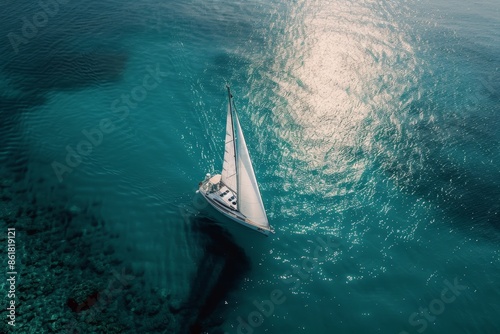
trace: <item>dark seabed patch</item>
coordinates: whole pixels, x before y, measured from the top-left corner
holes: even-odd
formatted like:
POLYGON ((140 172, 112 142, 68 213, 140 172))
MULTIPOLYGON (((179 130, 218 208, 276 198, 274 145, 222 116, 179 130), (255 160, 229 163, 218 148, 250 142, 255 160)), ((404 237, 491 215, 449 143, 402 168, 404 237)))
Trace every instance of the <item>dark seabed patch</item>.
POLYGON ((9 76, 13 85, 20 90, 28 92, 45 93, 52 90, 69 90, 80 89, 92 86, 119 81, 126 66, 127 58, 126 53, 119 52, 112 50, 106 51, 99 47, 99 51, 96 50, 88 52, 77 52, 65 49, 51 49, 47 54, 39 54, 36 58, 31 61, 26 63, 17 61, 6 66, 4 70, 9 76))
MULTIPOLYGON (((119 236, 107 229, 106 223, 94 213, 100 211, 100 204, 95 202, 77 206, 69 199, 71 195, 64 186, 50 186, 43 178, 29 179, 25 168, 18 166, 17 170, 2 170, 0 186, 0 228, 15 227, 16 235, 16 266, 20 279, 17 285, 16 331, 20 333, 35 333, 50 332, 74 334, 79 333, 147 333, 165 331, 177 333, 174 317, 170 310, 170 295, 164 291, 145 289, 144 273, 133 269, 124 260, 123 254, 116 254, 114 244, 119 236), (19 174, 18 181, 13 180, 10 175, 19 174)), ((0 332, 5 333, 11 330, 3 320, 0 326, 0 332)), ((5 319, 7 310, 2 308, 0 315, 5 319)), ((6 234, 1 234, 0 241, 6 242, 6 234)), ((0 261, 6 266, 7 256, 0 261)))
POLYGON ((250 261, 242 248, 236 244, 233 238, 226 230, 207 218, 194 218, 192 225, 192 230, 203 252, 191 284, 191 288, 188 297, 180 309, 182 324, 179 333, 189 333, 196 334, 214 331, 224 321, 222 317, 224 301, 227 300, 232 290, 236 289, 250 269, 250 261))
POLYGON ((453 218, 453 221, 467 221, 471 224, 490 223, 500 229, 500 171, 495 163, 498 156, 498 135, 496 129, 500 120, 492 111, 491 115, 479 117, 469 116, 459 119, 449 119, 436 125, 421 121, 399 133, 395 130, 383 130, 385 139, 392 140, 399 151, 383 153, 377 158, 390 178, 405 192, 427 199, 434 203, 446 214, 453 218))
POLYGON ((485 223, 500 228, 500 170, 497 164, 499 158, 500 128, 500 62, 496 56, 497 46, 485 44, 441 26, 434 29, 420 31, 425 47, 418 50, 418 57, 427 61, 420 69, 422 77, 417 87, 400 97, 400 101, 411 101, 404 109, 393 110, 400 120, 391 122, 385 115, 380 116, 382 122, 375 135, 377 141, 384 144, 384 151, 377 152, 377 162, 398 187, 405 192, 430 201, 454 222, 460 222, 469 227, 485 223))

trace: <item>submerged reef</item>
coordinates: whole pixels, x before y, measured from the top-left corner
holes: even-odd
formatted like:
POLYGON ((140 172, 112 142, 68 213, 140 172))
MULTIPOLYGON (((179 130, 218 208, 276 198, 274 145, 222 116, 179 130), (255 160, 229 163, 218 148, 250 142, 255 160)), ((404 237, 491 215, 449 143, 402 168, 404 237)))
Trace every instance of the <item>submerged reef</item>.
MULTIPOLYGON (((119 237, 106 229, 105 223, 93 214, 95 204, 82 208, 66 203, 48 205, 39 203, 36 199, 27 199, 26 190, 19 187, 13 180, 3 175, 0 182, 0 225, 4 233, 0 233, 0 244, 7 246, 7 227, 15 228, 16 236, 16 265, 17 277, 15 299, 16 310, 15 327, 7 324, 8 311, 5 306, 0 309, 0 332, 38 333, 177 333, 176 320, 170 310, 170 295, 165 291, 145 288, 144 274, 133 269, 115 254, 111 241, 119 237)), ((7 272, 7 256, 2 251, 2 266, 7 272)), ((7 295, 7 285, 0 285, 3 296, 7 295)))
MULTIPOLYGON (((250 261, 244 252, 233 240, 229 233, 209 219, 192 217, 192 239, 203 251, 190 282, 191 288, 184 301, 178 300, 167 290, 147 287, 144 272, 133 269, 127 261, 126 254, 116 251, 113 245, 120 236, 109 230, 103 220, 96 215, 101 205, 92 202, 83 208, 73 204, 63 195, 56 195, 57 201, 40 200, 40 195, 32 189, 25 189, 20 181, 7 173, 0 178, 0 227, 4 233, 0 234, 0 244, 7 246, 7 228, 15 228, 16 260, 15 327, 7 324, 7 307, 0 308, 0 333, 56 333, 195 333, 220 332, 219 326, 224 322, 224 301, 239 284, 250 268, 250 261)), ((2 266, 7 273, 7 254, 1 258, 2 266)), ((7 295, 8 286, 0 285, 3 296, 7 295)), ((45 182, 40 179, 37 184, 45 182)))

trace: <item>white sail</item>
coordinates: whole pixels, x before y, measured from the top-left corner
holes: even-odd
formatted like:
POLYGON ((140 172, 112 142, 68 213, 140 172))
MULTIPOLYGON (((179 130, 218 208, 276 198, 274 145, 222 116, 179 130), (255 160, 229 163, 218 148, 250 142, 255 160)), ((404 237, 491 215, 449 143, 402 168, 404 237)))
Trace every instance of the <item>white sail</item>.
POLYGON ((236 142, 237 158, 238 192, 238 210, 250 220, 256 224, 267 229, 270 228, 256 179, 241 127, 235 111, 234 115, 235 119, 235 129, 237 138, 236 142))
POLYGON ((229 98, 228 104, 226 128, 225 147, 222 176, 222 182, 231 190, 236 194, 238 190, 237 187, 236 162, 235 151, 234 132, 232 115, 231 108, 231 102, 229 98))

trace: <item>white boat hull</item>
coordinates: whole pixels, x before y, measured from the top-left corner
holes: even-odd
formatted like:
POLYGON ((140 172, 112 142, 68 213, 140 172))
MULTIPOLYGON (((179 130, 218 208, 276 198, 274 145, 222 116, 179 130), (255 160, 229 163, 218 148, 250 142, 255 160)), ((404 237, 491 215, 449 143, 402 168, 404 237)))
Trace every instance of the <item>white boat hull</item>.
MULTIPOLYGON (((211 180, 206 180, 205 182, 201 183, 199 188, 199 192, 211 206, 224 216, 246 227, 256 231, 267 236, 270 234, 274 234, 274 229, 266 229, 254 224, 238 211, 226 204, 226 202, 218 199, 220 192, 211 192, 207 191, 206 185, 211 180)), ((219 175, 217 175, 211 178, 218 178, 219 175)))

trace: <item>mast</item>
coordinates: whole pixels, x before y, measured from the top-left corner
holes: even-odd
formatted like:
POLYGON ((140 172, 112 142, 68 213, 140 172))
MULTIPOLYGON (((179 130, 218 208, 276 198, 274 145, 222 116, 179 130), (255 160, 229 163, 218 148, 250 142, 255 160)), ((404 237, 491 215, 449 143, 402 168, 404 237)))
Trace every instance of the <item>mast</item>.
POLYGON ((239 190, 239 182, 238 169, 237 150, 235 133, 233 115, 233 103, 232 96, 229 85, 226 85, 226 86, 228 93, 228 103, 230 111, 231 122, 233 139, 233 146, 234 156, 235 166, 236 182, 236 186, 238 190, 238 192, 236 198, 236 207, 239 208, 240 201, 239 190))
MULTIPOLYGON (((235 166, 236 181, 237 187, 238 189, 238 169, 237 165, 238 165, 237 161, 237 157, 236 140, 235 133, 233 115, 233 105, 232 96, 229 85, 226 85, 228 93, 228 101, 230 112, 232 129, 233 141, 233 147, 235 166)), ((237 193, 236 200, 236 207, 239 208, 239 197, 240 197, 237 193)), ((238 191, 239 193, 239 188, 238 191)))
POLYGON ((228 102, 226 124, 225 150, 224 154, 222 176, 222 182, 232 191, 236 194, 238 193, 237 174, 236 148, 234 123, 234 119, 232 101, 232 96, 230 90, 230 88, 227 84, 226 86, 228 93, 228 102))

